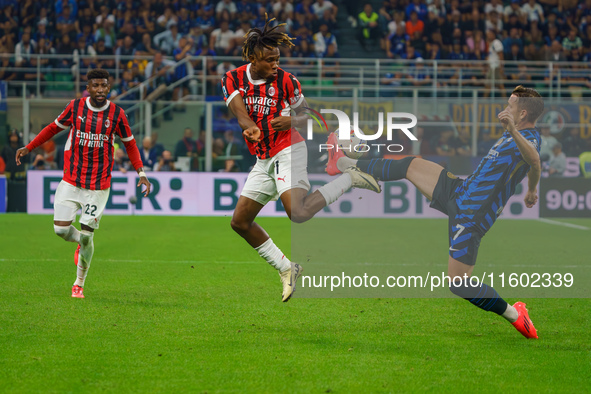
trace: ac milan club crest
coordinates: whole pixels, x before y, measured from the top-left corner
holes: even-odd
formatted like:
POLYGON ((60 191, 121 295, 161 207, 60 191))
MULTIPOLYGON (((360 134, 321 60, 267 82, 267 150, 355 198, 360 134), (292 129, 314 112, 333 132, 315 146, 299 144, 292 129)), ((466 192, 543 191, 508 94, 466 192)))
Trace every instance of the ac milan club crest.
POLYGON ((272 85, 268 90, 268 95, 270 96, 274 96, 276 92, 275 88, 272 85))
POLYGON ((108 118, 105 122, 105 127, 108 128, 109 128, 110 124, 110 120, 108 118))

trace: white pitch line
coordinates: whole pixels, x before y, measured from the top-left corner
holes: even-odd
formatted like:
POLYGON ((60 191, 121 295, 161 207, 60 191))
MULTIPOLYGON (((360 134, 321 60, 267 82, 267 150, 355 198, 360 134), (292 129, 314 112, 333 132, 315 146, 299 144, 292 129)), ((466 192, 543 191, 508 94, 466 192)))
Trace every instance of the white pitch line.
MULTIPOLYGON (((120 259, 96 259, 95 262, 131 263, 171 263, 194 264, 201 264, 210 263, 218 264, 222 263, 237 264, 249 264, 260 263, 260 261, 213 261, 191 260, 175 260, 171 261, 165 260, 142 260, 120 259)), ((60 262, 67 261, 67 259, 34 259, 36 258, 18 259, 15 258, 11 259, 1 259, 0 257, 0 262, 60 262)))
POLYGON ((585 226, 577 225, 569 223, 562 222, 554 220, 543 218, 539 218, 538 220, 545 223, 556 225, 582 230, 589 230, 591 229, 585 226))

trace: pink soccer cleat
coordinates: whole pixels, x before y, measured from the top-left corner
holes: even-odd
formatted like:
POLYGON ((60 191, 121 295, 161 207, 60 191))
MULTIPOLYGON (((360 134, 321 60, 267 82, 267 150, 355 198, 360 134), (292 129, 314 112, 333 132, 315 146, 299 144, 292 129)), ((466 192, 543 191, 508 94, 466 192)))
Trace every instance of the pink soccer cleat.
POLYGON ((85 298, 83 294, 83 288, 77 285, 74 285, 72 288, 72 297, 75 298, 85 298))
POLYGON ((327 141, 327 145, 331 145, 332 147, 328 152, 329 158, 326 167, 326 171, 329 175, 333 176, 342 173, 338 168, 337 162, 340 158, 345 157, 345 155, 342 150, 337 150, 338 143, 338 139, 337 134, 333 132, 334 133, 330 133, 327 141))
POLYGON ((526 303, 518 302, 513 305, 518 312, 519 316, 517 321, 512 324, 521 334, 527 338, 539 339, 538 338, 537 332, 528 314, 528 310, 526 308, 526 303))
POLYGON ((79 244, 77 248, 78 249, 76 249, 74 257, 75 264, 77 267, 79 260, 79 254, 81 246, 79 244))

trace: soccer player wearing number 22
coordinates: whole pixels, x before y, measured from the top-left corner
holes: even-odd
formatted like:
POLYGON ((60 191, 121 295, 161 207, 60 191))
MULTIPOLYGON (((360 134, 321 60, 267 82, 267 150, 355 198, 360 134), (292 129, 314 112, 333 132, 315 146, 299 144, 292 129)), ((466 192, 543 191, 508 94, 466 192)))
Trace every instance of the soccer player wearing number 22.
MULTIPOLYGON (((448 275, 451 279, 450 290, 479 308, 496 313, 510 322, 526 338, 538 338, 537 332, 530 319, 525 304, 519 301, 512 306, 499 296, 495 289, 484 283, 474 286, 470 279, 475 263, 481 239, 488 231, 501 213, 509 198, 515 193, 516 187, 528 175, 528 190, 525 196, 526 207, 531 208, 537 201, 537 187, 541 171, 539 153, 541 139, 535 123, 544 110, 544 102, 539 93, 534 89, 517 86, 508 100, 508 106, 497 116, 506 131, 480 163, 475 172, 464 180, 448 172, 438 164, 421 158, 409 157, 399 160, 388 160, 380 159, 355 161, 344 156, 342 152, 330 151, 326 171, 331 175, 337 174, 353 164, 382 181, 409 179, 431 202, 431 207, 448 215, 449 252, 448 275)), ((332 134, 327 143, 335 146, 336 135, 332 134)))
POLYGON ((129 126, 124 110, 106 98, 110 90, 109 73, 101 69, 92 69, 87 74, 87 87, 90 97, 72 100, 54 122, 46 127, 26 146, 17 151, 16 160, 19 165, 21 158, 65 129, 70 129, 64 152, 64 175, 56 191, 54 203, 54 230, 57 235, 67 241, 78 243, 74 258, 77 269, 77 278, 72 289, 72 297, 84 299, 83 288, 94 251, 93 232, 97 229, 109 196, 114 154, 114 141, 117 134, 124 144, 129 157, 139 176, 138 187, 145 184, 144 197, 150 193, 150 184, 144 172, 139 152, 129 126), (82 211, 80 219, 81 231, 77 230, 72 224, 80 207, 82 211))
POLYGON ((300 83, 294 76, 278 67, 280 52, 278 46, 292 46, 291 38, 278 30, 281 24, 271 28, 269 19, 262 30, 255 27, 249 31, 243 47, 243 58, 251 63, 225 73, 221 81, 226 104, 237 118, 251 153, 257 155, 257 160, 245 183, 234 212, 231 224, 233 229, 241 236, 271 265, 278 270, 283 285, 282 302, 288 301, 295 290, 297 280, 302 272, 301 266, 289 260, 274 243, 264 229, 254 222, 261 209, 269 202, 280 198, 288 216, 292 221, 300 223, 310 219, 320 210, 337 200, 340 196, 352 187, 363 188, 377 192, 381 190, 373 176, 362 173, 355 167, 348 168, 340 177, 308 195, 310 185, 307 175, 307 149, 304 139, 292 126, 303 127, 308 117, 305 111, 308 106, 302 93, 300 83), (290 113, 293 109, 295 116, 290 113))

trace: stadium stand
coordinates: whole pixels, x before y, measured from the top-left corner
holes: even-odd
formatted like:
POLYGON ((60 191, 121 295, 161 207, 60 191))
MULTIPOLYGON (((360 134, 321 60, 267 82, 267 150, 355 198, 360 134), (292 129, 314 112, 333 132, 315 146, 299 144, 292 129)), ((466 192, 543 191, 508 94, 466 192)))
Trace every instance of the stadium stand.
MULTIPOLYGON (((157 100, 220 100, 219 77, 227 70, 243 64, 239 57, 245 32, 251 27, 264 25, 266 15, 284 23, 286 31, 294 38, 295 48, 282 50, 282 66, 297 75, 307 90, 307 95, 339 96, 339 86, 361 85, 360 78, 379 89, 377 97, 411 97, 407 89, 420 88, 419 96, 465 97, 463 89, 477 89, 481 97, 503 94, 504 87, 521 84, 551 91, 562 97, 583 98, 590 96, 591 76, 588 66, 591 56, 591 0, 503 0, 480 1, 456 0, 394 0, 358 2, 351 0, 239 0, 186 0, 168 1, 146 0, 37 0, 0 0, 0 80, 5 82, 8 97, 61 97, 84 96, 85 75, 89 68, 106 67, 113 75, 111 99, 128 100, 131 109, 135 100, 157 100)), ((222 134, 229 129, 238 140, 240 131, 235 120, 216 117, 214 141, 223 141, 222 134)), ((588 141, 570 141, 577 135, 564 132, 563 151, 576 156, 588 148, 588 141)), ((165 119, 181 116, 182 107, 155 103, 152 111, 165 119)), ((187 125, 183 125, 167 148, 171 150, 187 125)), ((153 126, 160 126, 160 118, 154 117, 153 126)), ((451 147, 446 154, 455 154, 451 147)), ((191 164, 192 169, 203 167, 191 164)))

